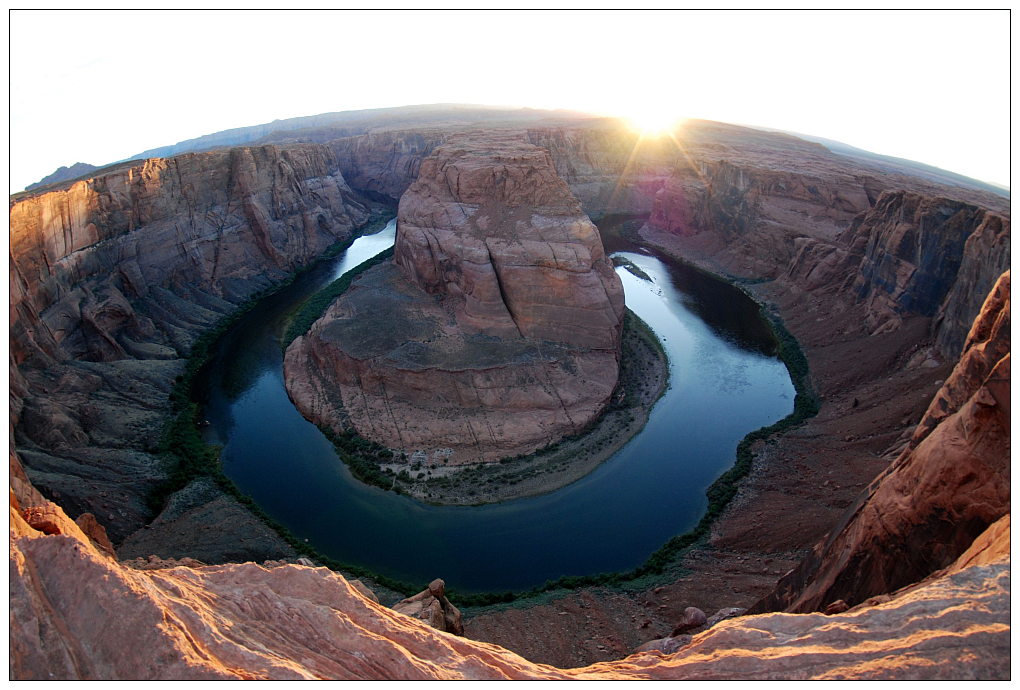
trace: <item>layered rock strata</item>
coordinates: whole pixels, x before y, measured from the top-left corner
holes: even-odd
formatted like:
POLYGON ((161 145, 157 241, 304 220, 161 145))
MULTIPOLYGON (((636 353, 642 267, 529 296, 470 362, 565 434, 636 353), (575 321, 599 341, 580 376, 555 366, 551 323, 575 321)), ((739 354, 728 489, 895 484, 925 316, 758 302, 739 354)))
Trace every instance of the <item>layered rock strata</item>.
POLYGON ((873 334, 899 327, 905 314, 913 314, 936 319, 933 325, 937 345, 944 355, 954 358, 960 355, 970 325, 978 315, 984 298, 1010 262, 1010 219, 972 205, 943 198, 932 198, 904 192, 884 192, 870 211, 856 219, 841 239, 850 247, 848 258, 856 270, 851 291, 866 307, 868 328, 873 334))
POLYGON ((368 190, 399 200, 405 191, 417 180, 423 160, 448 138, 449 133, 441 130, 392 131, 366 134, 361 136, 341 138, 328 142, 340 164, 340 168, 346 180, 357 189, 368 190))
MULTIPOLYGON (((932 317, 937 349, 948 358, 955 358, 988 290, 1009 261, 1009 201, 986 191, 946 184, 940 178, 924 179, 832 153, 824 147, 792 136, 703 121, 689 121, 671 137, 643 138, 615 121, 603 120, 567 126, 532 126, 519 131, 524 140, 548 150, 556 170, 589 214, 650 214, 649 224, 688 239, 688 257, 710 256, 717 270, 743 277, 787 278, 798 289, 841 288, 868 303, 867 325, 873 331, 898 327, 908 315, 932 317), (923 235, 925 240, 914 248, 909 240, 923 235)), ((358 185, 398 198, 415 181, 425 157, 454 134, 450 128, 377 132, 330 142, 346 175, 358 180, 358 185)))
MULTIPOLYGON (((196 338, 246 299, 318 257, 327 247, 347 239, 370 219, 369 205, 349 189, 329 148, 318 144, 283 147, 250 147, 150 160, 104 170, 93 178, 10 199, 10 360, 12 434, 29 477, 49 497, 58 500, 73 515, 92 513, 117 545, 151 518, 146 494, 165 477, 164 465, 154 452, 169 408, 168 395, 196 338)), ((242 546, 236 553, 254 556, 266 553, 260 546, 253 552, 242 546)), ((226 512, 248 514, 240 506, 229 505, 226 512)))
MULTIPOLYGON (((283 271, 251 241, 247 223, 224 226, 238 232, 240 244, 253 247, 251 257, 269 267, 266 275, 257 263, 242 269, 240 281, 196 290, 173 275, 196 276, 193 249, 211 246, 188 233, 177 251, 157 253, 171 264, 170 279, 140 300, 122 291, 134 312, 153 321, 155 344, 150 344, 144 321, 135 335, 121 327, 123 306, 113 293, 92 292, 102 308, 78 303, 87 334, 62 338, 67 356, 100 359, 121 355, 101 332, 108 334, 129 356, 113 362, 69 360, 50 366, 49 352, 64 357, 47 339, 46 326, 23 305, 26 295, 44 305, 63 288, 49 280, 20 283, 15 280, 18 257, 11 251, 12 352, 29 357, 11 368, 11 422, 35 482, 80 520, 61 526, 56 507, 22 512, 25 508, 45 508, 43 496, 22 503, 17 511, 41 529, 11 541, 11 676, 82 675, 135 676, 147 673, 174 676, 164 665, 169 658, 193 659, 193 648, 185 640, 214 636, 216 653, 195 663, 216 673, 257 674, 246 663, 272 657, 271 668, 323 676, 320 640, 294 642, 307 631, 279 636, 294 619, 269 621, 271 611, 252 602, 293 605, 297 589, 276 598, 285 575, 271 588, 243 567, 233 572, 229 585, 215 584, 200 571, 173 570, 174 579, 158 579, 158 587, 173 587, 173 603, 195 594, 179 617, 149 607, 136 628, 131 608, 157 592, 147 574, 128 571, 129 586, 96 607, 80 606, 66 598, 86 589, 94 602, 108 586, 120 587, 122 570, 106 558, 98 584, 80 567, 103 555, 69 536, 75 529, 92 538, 100 534, 83 513, 94 513, 116 544, 143 523, 149 511, 140 497, 162 474, 154 455, 142 451, 154 443, 153 431, 161 426, 169 386, 183 363, 172 358, 178 342, 186 349, 197 333, 231 309, 240 297, 258 290, 283 271), (122 651, 148 636, 145 621, 162 621, 153 638, 173 637, 167 657, 136 665, 122 651), (226 603, 222 619, 210 615, 209 600, 226 603), (225 629, 231 635, 228 655, 219 655, 225 629), (23 539, 38 540, 27 559, 23 539), (93 610, 113 613, 97 625, 93 610), (246 646, 249 633, 258 638, 251 654, 246 646), (67 558, 58 557, 57 539, 67 558), (35 598, 32 611, 23 603, 35 598)), ((851 296, 858 263, 848 268, 844 260, 851 250, 839 233, 852 222, 852 214, 843 208, 837 218, 822 204, 807 203, 781 216, 783 195, 758 196, 750 205, 741 202, 739 173, 732 174, 734 202, 720 209, 720 219, 743 208, 757 219, 750 234, 723 237, 715 230, 670 238, 685 241, 686 258, 710 257, 713 269, 754 278, 780 278, 760 287, 778 300, 791 327, 807 351, 814 372, 838 368, 831 399, 826 391, 822 416, 829 420, 783 437, 775 448, 765 449, 784 476, 764 473, 756 482, 775 480, 777 495, 763 518, 747 505, 720 521, 716 546, 743 556, 749 543, 760 549, 800 549, 835 518, 861 487, 854 482, 874 476, 886 445, 900 436, 909 444, 914 422, 923 411, 904 403, 900 412, 887 396, 896 383, 883 387, 871 383, 914 376, 907 391, 914 397, 930 399, 930 383, 950 373, 928 346, 924 318, 905 313, 899 329, 873 336, 858 325, 867 323, 862 303, 846 310, 839 301, 823 301, 838 288, 851 296), (890 355, 881 348, 896 339, 907 344, 890 355), (845 463, 854 469, 833 475, 832 468, 845 463), (858 426, 850 430, 841 418, 856 418, 858 426), (917 379, 917 371, 930 372, 930 380, 917 379), (832 223, 816 223, 816 218, 834 218, 832 223)), ((1008 594, 1008 517, 992 526, 945 574, 915 586, 895 599, 882 594, 837 617, 773 615, 746 619, 734 636, 698 637, 691 648, 673 660, 649 663, 639 671, 648 675, 682 670, 686 677, 761 676, 801 677, 831 675, 990 677, 1008 674, 1009 645, 1008 594), (996 557, 990 549, 973 553, 983 542, 1000 544, 996 557), (985 571, 961 567, 977 562, 985 571)), ((589 212, 653 210, 650 200, 674 170, 672 158, 661 166, 624 136, 594 133, 588 126, 529 129, 529 141, 548 147, 557 170, 589 212)), ((872 205, 884 190, 906 189, 932 198, 951 197, 987 208, 992 214, 967 238, 956 282, 930 322, 953 319, 958 325, 936 331, 944 353, 963 348, 971 313, 976 314, 997 272, 992 269, 1008 255, 1008 201, 980 199, 962 189, 947 189, 855 167, 839 184, 857 184, 872 205), (942 334, 954 333, 958 346, 946 346, 942 334)), ((845 167, 823 149, 791 138, 703 122, 681 137, 685 155, 723 170, 720 160, 746 172, 781 169, 824 180, 845 167)), ((407 650, 425 648, 437 637, 421 637, 417 627, 409 642, 387 648, 382 661, 360 667, 363 674, 404 673, 474 673, 474 660, 494 650, 492 646, 473 645, 435 661, 428 649, 408 655, 407 650)), ((443 141, 440 137, 420 149, 406 148, 395 134, 386 155, 379 155, 371 144, 360 154, 364 187, 379 185, 390 169, 400 173, 385 179, 397 197, 415 180, 424 156, 443 141)), ((292 202, 311 203, 316 197, 314 166, 276 177, 268 188, 272 197, 287 199, 278 219, 293 216, 292 202)), ((144 550, 181 526, 179 521, 195 515, 194 530, 180 537, 181 553, 190 553, 209 536, 198 523, 208 515, 191 510, 175 518, 161 524, 137 547, 144 550)), ((104 241, 68 255, 89 259, 76 264, 90 280, 103 280, 117 271, 90 259, 121 240, 108 236, 104 241)), ((721 575, 728 596, 735 581, 745 594, 745 584, 720 566, 693 565, 694 572, 721 575)), ((29 480, 12 455, 11 485, 21 498, 29 480)), ((956 395, 947 385, 943 412, 925 417, 926 421, 957 412, 956 395)), ((180 190, 194 189, 196 198, 203 196, 203 176, 181 183, 180 190)), ((75 307, 64 309, 58 320, 77 331, 75 307)), ((182 227, 191 228, 191 205, 184 203, 179 212, 182 227)), ((357 627, 348 611, 340 627, 346 633, 357 627)), ((58 205, 47 201, 50 218, 63 217, 58 205)), ((12 197, 12 220, 16 206, 33 196, 12 197)), ((317 578, 308 589, 321 594, 324 583, 317 578)), ((357 218, 356 203, 345 201, 351 219, 357 218)), ((918 231, 938 227, 925 216, 918 231)), ((130 204, 121 207, 123 217, 135 217, 130 204)), ((371 628, 372 643, 380 643, 379 628, 371 628)), ((232 196, 227 215, 234 216, 238 209, 232 196)), ((242 560, 255 554, 245 551, 231 556, 242 560)), ((224 180, 224 175, 209 174, 208 181, 224 180)), ((156 245, 143 244, 141 254, 156 245)), ((878 266, 887 261, 874 254, 878 266)), ((68 237, 66 229, 52 235, 68 237)), ((336 610, 322 613, 340 617, 336 610)))
POLYGON ((837 171, 814 174, 719 161, 689 161, 672 173, 658 193, 648 224, 683 238, 692 256, 709 256, 716 266, 739 276, 780 278, 798 290, 843 293, 845 302, 860 302, 864 308, 866 333, 876 335, 899 328, 907 317, 918 316, 932 319, 932 332, 937 349, 948 358, 958 357, 970 325, 996 278, 1010 266, 1009 211, 995 211, 962 201, 899 190, 880 192, 875 180, 837 171))
POLYGON ((617 382, 624 308, 622 285, 603 249, 599 233, 552 166, 548 153, 513 137, 489 136, 456 140, 441 147, 423 163, 418 181, 405 193, 400 204, 394 262, 366 272, 287 353, 284 372, 291 396, 308 418, 336 429, 353 428, 361 435, 431 463, 496 459, 528 452, 582 429, 604 409, 617 382))
POLYGON ((11 199, 11 317, 12 353, 19 363, 40 352, 59 361, 70 358, 107 361, 132 357, 132 352, 157 344, 186 349, 190 340, 164 324, 157 309, 152 317, 134 312, 137 299, 167 302, 183 299, 214 312, 226 302, 237 302, 320 255, 330 245, 346 238, 369 218, 367 207, 347 188, 329 148, 316 145, 302 145, 281 149, 272 146, 183 155, 173 159, 153 159, 40 195, 25 194, 11 199))
MULTIPOLYGON (((835 154, 822 146, 792 136, 703 121, 688 121, 670 137, 643 138, 615 121, 603 120, 565 126, 534 126, 519 130, 526 141, 549 150, 554 166, 588 214, 650 214, 649 224, 687 239, 686 258, 707 260, 715 270, 746 278, 781 278, 797 290, 845 290, 848 296, 868 303, 865 323, 872 332, 898 328, 906 317, 921 315, 931 319, 936 348, 945 358, 956 359, 986 293, 1009 263, 1009 200, 986 191, 945 184, 944 177, 910 177, 900 169, 835 154), (923 236, 925 241, 912 247, 909 239, 923 236)), ((413 183, 426 155, 452 136, 453 130, 436 128, 410 131, 390 131, 330 141, 345 173, 356 176, 360 185, 396 197, 413 183)))

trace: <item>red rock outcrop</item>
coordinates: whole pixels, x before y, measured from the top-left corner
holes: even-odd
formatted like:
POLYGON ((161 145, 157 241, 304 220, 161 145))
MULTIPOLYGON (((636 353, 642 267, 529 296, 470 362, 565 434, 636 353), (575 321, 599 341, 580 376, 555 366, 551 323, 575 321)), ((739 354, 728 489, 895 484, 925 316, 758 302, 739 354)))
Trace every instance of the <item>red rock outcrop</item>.
POLYGON ((567 186, 558 176, 547 151, 525 143, 515 137, 495 135, 458 138, 441 147, 423 163, 418 180, 401 199, 394 259, 408 280, 430 294, 447 294, 453 303, 459 325, 464 331, 506 338, 526 337, 598 349, 619 349, 623 315, 623 288, 603 248, 599 233, 567 186))
POLYGON ((1008 271, 999 278, 972 327, 960 361, 933 401, 899 458, 863 492, 830 533, 801 564, 779 582, 775 592, 753 606, 750 613, 783 610, 794 612, 818 611, 841 598, 851 606, 915 582, 955 561, 986 528, 1010 512, 1010 275, 1008 271))
POLYGON ((380 266, 359 277, 311 329, 288 348, 284 370, 290 396, 309 419, 340 431, 352 427, 365 437, 425 461, 458 463, 526 454, 565 435, 579 432, 604 409, 617 382, 624 307, 622 285, 604 251, 598 231, 554 170, 547 153, 516 138, 493 135, 447 143, 423 163, 420 178, 403 197, 399 211, 394 263, 380 266))
POLYGON ((393 611, 424 621, 432 628, 460 636, 464 634, 461 613, 445 596, 445 584, 443 580, 437 578, 423 591, 411 597, 402 600, 393 606, 393 611))
POLYGON ((10 514, 10 679, 186 679, 197 678, 496 679, 920 678, 1008 678, 1010 651, 1008 529, 998 526, 969 552, 960 567, 896 596, 836 616, 775 614, 724 620, 672 655, 645 652, 621 660, 566 671, 527 661, 495 645, 470 641, 444 632, 373 602, 339 575, 322 568, 287 565, 268 569, 252 564, 134 570, 106 558, 56 505, 50 509, 62 533, 46 535, 26 523, 12 495, 10 514))

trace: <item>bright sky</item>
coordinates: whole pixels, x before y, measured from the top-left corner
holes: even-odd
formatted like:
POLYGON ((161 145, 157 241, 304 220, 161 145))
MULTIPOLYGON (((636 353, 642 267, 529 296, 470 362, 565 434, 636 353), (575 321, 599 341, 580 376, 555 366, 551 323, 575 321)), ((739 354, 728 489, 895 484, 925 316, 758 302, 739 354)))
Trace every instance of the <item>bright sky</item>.
POLYGON ((60 167, 80 161, 101 165, 156 147, 230 128, 325 112, 428 103, 467 103, 577 109, 612 115, 693 117, 762 126, 821 136, 880 153, 916 160, 987 181, 1010 184, 1010 14, 1001 10, 980 12, 669 12, 665 13, 261 12, 121 12, 13 11, 10 16, 10 191, 18 191, 60 167))

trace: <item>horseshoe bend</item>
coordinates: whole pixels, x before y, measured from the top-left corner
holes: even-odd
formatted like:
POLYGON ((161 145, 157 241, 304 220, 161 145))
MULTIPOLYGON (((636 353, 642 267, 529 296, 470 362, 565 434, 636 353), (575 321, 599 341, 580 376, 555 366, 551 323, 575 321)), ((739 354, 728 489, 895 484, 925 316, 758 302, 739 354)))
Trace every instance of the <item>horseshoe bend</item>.
MULTIPOLYGON (((10 678, 1009 678, 1010 663, 1010 201, 986 185, 914 164, 834 150, 791 135, 695 119, 659 139, 640 135, 619 120, 561 112, 434 107, 346 113, 225 132, 170 153, 115 164, 10 196, 10 678), (430 516, 506 515, 504 527, 538 504, 546 514, 601 480, 621 495, 664 480, 658 469, 631 482, 613 458, 649 428, 663 429, 670 465, 688 462, 689 441, 728 428, 739 415, 735 406, 689 428, 705 380, 696 365, 663 360, 664 347, 694 351, 732 401, 758 400, 749 361, 782 368, 784 409, 726 440, 727 463, 697 486, 697 517, 619 573, 573 572, 509 592, 468 592, 454 571, 407 582, 321 552, 315 534, 366 532, 367 550, 407 561, 474 548, 433 528, 430 516), (248 494, 245 480, 269 470, 245 464, 232 445, 247 431, 307 424, 330 464, 314 466, 295 506, 248 494), (408 534, 370 532, 370 520, 316 525, 318 505, 332 501, 360 505, 380 523, 398 513, 408 534), (628 311, 634 285, 685 328, 666 336, 628 311), (469 478, 449 500, 432 495, 450 476, 469 478), (342 497, 321 495, 337 476, 353 488, 342 497), (284 391, 264 407, 254 392, 274 385, 284 391)), ((280 493, 308 460, 308 449, 271 447, 266 454, 280 493)), ((515 543, 510 530, 481 534, 506 557, 494 570, 539 557, 537 542, 515 543)), ((663 503, 640 531, 675 518, 663 503)), ((585 542, 604 549, 617 533, 607 528, 585 542)))

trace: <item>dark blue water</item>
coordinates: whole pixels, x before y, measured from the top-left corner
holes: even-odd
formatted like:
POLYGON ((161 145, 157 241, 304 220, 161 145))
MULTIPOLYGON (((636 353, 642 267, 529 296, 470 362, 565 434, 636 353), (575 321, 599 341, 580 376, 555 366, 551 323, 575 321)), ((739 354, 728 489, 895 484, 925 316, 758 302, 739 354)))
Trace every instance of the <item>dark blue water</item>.
POLYGON ((545 496, 480 507, 434 507, 356 481, 318 429, 303 418, 290 401, 283 384, 280 342, 287 313, 337 276, 393 243, 394 223, 377 235, 359 239, 344 256, 321 265, 261 304, 221 340, 217 356, 198 378, 196 390, 211 423, 206 440, 225 446, 221 457, 226 474, 275 518, 326 555, 406 581, 424 583, 438 576, 460 591, 522 590, 561 576, 627 570, 637 566, 670 537, 694 527, 707 507, 705 489, 734 462, 736 445, 747 432, 779 420, 793 410, 794 388, 753 302, 740 291, 713 278, 637 251, 621 253, 652 279, 644 280, 620 267, 628 306, 657 332, 671 359, 671 386, 652 411, 647 427, 616 455, 585 478, 545 496))

